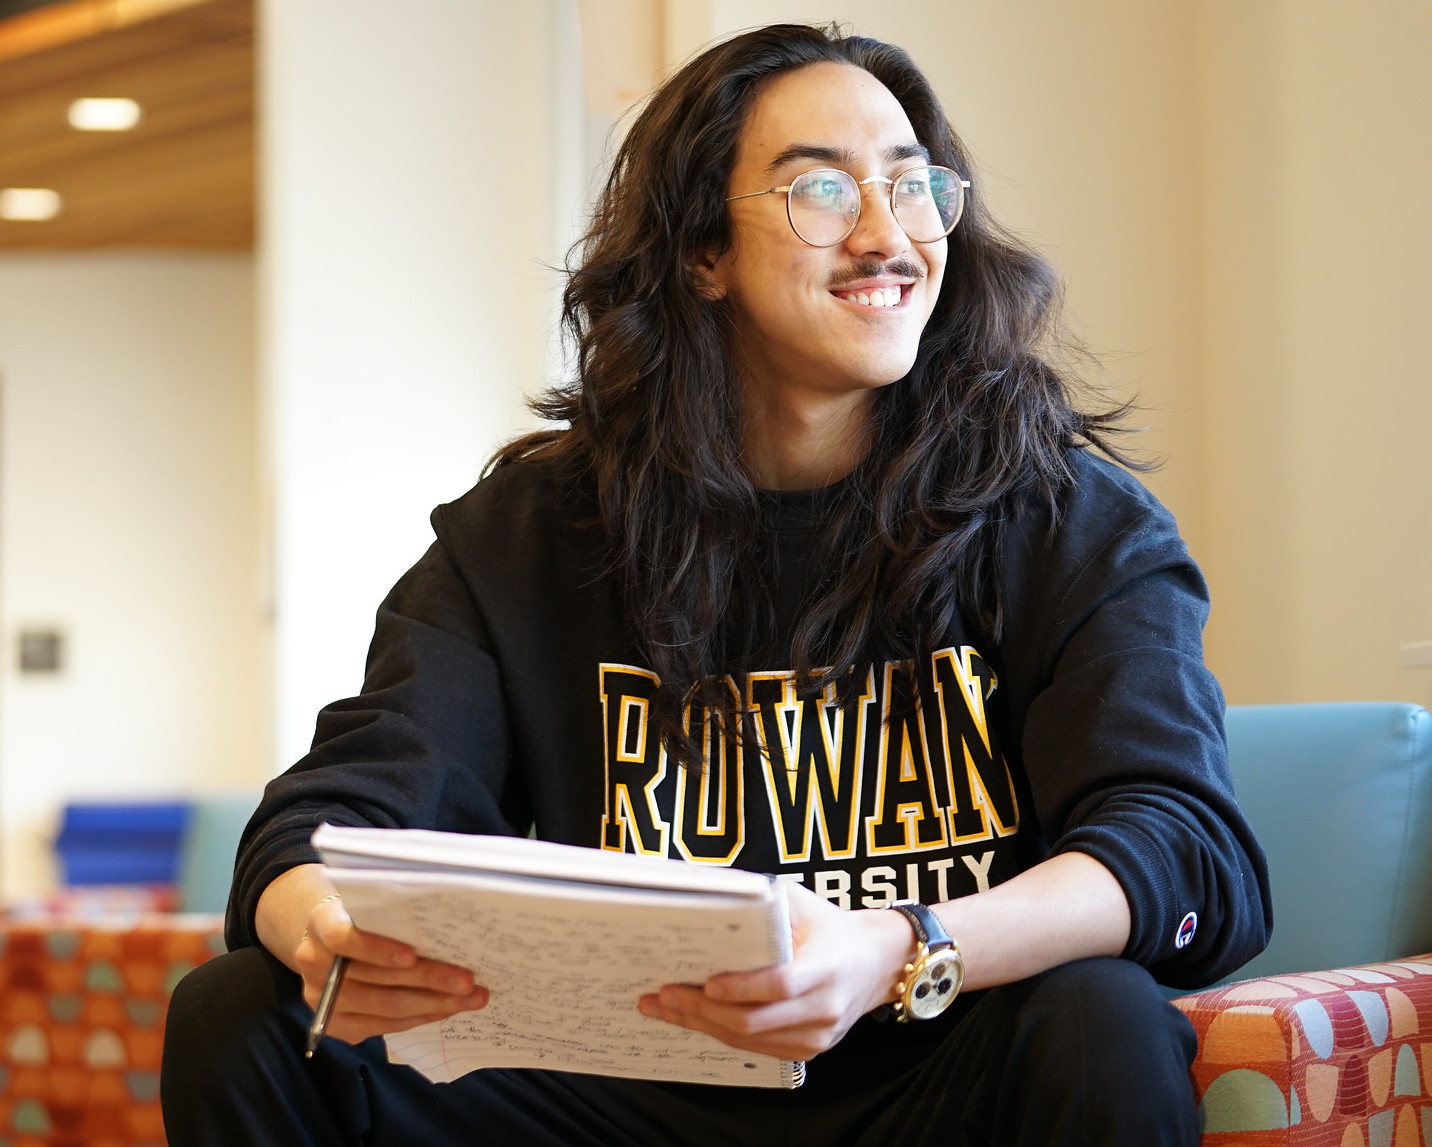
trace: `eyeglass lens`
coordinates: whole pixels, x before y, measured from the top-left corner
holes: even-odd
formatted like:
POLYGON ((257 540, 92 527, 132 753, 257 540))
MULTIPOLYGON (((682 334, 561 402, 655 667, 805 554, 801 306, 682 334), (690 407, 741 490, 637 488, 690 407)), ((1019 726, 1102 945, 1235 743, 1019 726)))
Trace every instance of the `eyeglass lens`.
MULTIPOLYGON (((819 169, 804 173, 793 182, 788 193, 788 215, 793 229, 802 240, 815 246, 831 246, 840 242, 853 231, 861 211, 861 188, 849 173, 836 169, 819 169)), ((891 189, 895 219, 914 242, 934 242, 949 233, 958 221, 963 208, 963 186, 957 173, 944 167, 918 167, 900 173, 891 189)))

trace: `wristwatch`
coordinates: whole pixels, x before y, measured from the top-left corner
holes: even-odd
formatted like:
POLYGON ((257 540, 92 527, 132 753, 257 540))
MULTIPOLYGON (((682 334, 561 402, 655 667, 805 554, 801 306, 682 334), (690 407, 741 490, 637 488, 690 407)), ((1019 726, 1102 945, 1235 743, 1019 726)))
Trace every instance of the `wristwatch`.
POLYGON ((940 1015, 952 1004, 960 989, 964 975, 964 962, 958 946, 928 907, 918 902, 908 900, 891 903, 888 907, 899 912, 908 919, 914 931, 918 946, 914 959, 904 966, 902 978, 896 988, 899 997, 892 1006, 897 1022, 907 1022, 911 1019, 928 1020, 940 1015))

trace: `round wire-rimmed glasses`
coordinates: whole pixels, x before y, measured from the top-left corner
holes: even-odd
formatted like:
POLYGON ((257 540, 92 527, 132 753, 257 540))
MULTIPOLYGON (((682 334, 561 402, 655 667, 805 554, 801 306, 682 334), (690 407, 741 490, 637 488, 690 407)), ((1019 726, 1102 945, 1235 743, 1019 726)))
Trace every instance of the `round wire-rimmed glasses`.
POLYGON ((964 204, 964 189, 972 185, 953 170, 942 166, 921 166, 905 170, 893 178, 874 176, 858 181, 847 172, 834 168, 819 168, 800 174, 788 185, 727 197, 726 202, 772 194, 786 194, 787 218, 797 237, 813 247, 830 247, 842 242, 856 229, 863 205, 862 187, 872 184, 888 184, 892 215, 913 242, 934 242, 949 234, 960 220, 964 204))

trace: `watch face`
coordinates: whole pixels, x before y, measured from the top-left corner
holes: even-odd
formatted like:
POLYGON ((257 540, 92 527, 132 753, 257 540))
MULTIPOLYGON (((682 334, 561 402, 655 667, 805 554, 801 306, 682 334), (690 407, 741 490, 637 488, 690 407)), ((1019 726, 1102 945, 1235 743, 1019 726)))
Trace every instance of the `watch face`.
POLYGON ((931 953, 916 971, 904 997, 906 1011, 914 1019, 929 1019, 942 1013, 954 1000, 961 986, 963 975, 963 960, 954 950, 942 949, 931 953))

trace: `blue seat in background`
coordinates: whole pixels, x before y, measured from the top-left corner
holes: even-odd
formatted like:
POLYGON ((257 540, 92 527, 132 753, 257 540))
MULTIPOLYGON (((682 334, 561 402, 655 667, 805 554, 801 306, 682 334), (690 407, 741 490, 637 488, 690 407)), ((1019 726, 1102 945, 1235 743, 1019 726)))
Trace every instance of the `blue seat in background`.
POLYGON ((178 898, 180 910, 190 912, 223 912, 226 908, 238 844, 243 829, 259 803, 261 791, 195 798, 193 812, 180 857, 178 898))
POLYGON ((114 885, 118 884, 173 885, 178 879, 181 849, 188 828, 192 806, 188 801, 165 802, 113 802, 71 803, 65 807, 55 847, 65 886, 114 885))
POLYGON ((149 801, 74 802, 65 807, 55 849, 65 887, 140 886, 173 888, 176 906, 180 911, 210 913, 225 911, 239 837, 261 796, 260 790, 161 802, 149 801))

